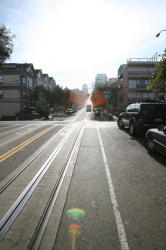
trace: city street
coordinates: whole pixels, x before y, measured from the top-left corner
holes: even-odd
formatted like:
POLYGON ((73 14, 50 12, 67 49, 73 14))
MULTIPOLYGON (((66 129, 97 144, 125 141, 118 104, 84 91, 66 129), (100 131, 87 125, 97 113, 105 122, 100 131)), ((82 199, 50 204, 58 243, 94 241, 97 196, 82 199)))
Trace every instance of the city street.
POLYGON ((165 235, 166 229, 166 158, 159 154, 149 154, 145 148, 144 137, 136 138, 131 137, 127 131, 119 129, 115 120, 107 121, 102 117, 95 118, 93 112, 87 112, 83 109, 65 118, 50 120, 14 121, 0 121, 0 231, 0 249, 7 250, 39 249, 44 250, 120 250, 166 250, 166 239, 165 235))

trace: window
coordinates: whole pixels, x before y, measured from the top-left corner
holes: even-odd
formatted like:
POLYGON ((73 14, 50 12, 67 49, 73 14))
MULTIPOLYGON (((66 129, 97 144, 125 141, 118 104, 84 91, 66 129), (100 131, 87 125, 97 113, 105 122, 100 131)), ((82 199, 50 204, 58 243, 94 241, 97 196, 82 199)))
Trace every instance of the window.
POLYGON ((22 91, 22 98, 25 99, 26 99, 26 91, 22 91))
POLYGON ((149 82, 149 80, 141 79, 142 80, 138 80, 138 84, 146 84, 146 86, 149 82))
POLYGON ((150 99, 154 99, 155 97, 155 93, 149 93, 149 97, 150 99))
POLYGON ((23 77, 22 75, 21 80, 21 84, 26 85, 27 81, 26 77, 23 77))
POLYGON ((147 67, 149 66, 145 67, 140 67, 134 66, 136 67, 132 66, 134 67, 129 67, 128 70, 129 72, 138 71, 136 72, 141 71, 146 72, 150 72, 154 71, 155 67, 147 67))
POLYGON ((5 64, 4 63, 3 68, 11 69, 15 69, 16 68, 16 64, 5 64))
POLYGON ((148 98, 148 93, 142 93, 142 97, 144 98, 148 98))
POLYGON ((154 93, 140 92, 142 93, 137 92, 139 93, 132 92, 134 93, 128 93, 128 97, 131 98, 145 98, 143 99, 152 98, 153 99, 155 94, 154 93))
POLYGON ((149 67, 149 71, 152 72, 155 70, 155 67, 149 67))
POLYGON ((129 72, 136 71, 136 68, 134 67, 129 67, 128 70, 129 72))
POLYGON ((128 80, 128 87, 131 88, 136 88, 137 80, 128 80))
POLYGON ((142 98, 143 97, 143 93, 137 93, 137 98, 142 98))
POLYGON ((128 97, 131 98, 135 98, 136 97, 136 93, 128 93, 128 97))
POLYGON ((28 86, 32 87, 33 83, 32 79, 31 78, 27 78, 27 82, 28 86))
POLYGON ((138 84, 143 85, 148 85, 149 84, 149 80, 141 79, 139 80, 128 80, 128 88, 136 88, 140 85, 138 84))
POLYGON ((145 84, 145 80, 139 80, 140 85, 141 84, 145 84))

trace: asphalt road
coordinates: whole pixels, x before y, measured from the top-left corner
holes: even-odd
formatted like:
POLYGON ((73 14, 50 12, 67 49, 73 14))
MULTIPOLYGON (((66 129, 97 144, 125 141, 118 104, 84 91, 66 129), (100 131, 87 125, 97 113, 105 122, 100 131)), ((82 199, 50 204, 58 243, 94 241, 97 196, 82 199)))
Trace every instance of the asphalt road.
POLYGON ((107 121, 101 117, 95 118, 93 113, 86 113, 82 110, 72 116, 60 120, 48 121, 0 122, 0 149, 1 153, 0 160, 0 214, 1 218, 0 223, 1 228, 0 235, 0 249, 9 250, 29 249, 86 250, 107 250, 111 249, 124 250, 155 250, 166 249, 166 196, 165 192, 166 186, 166 158, 158 154, 150 155, 144 147, 144 138, 133 138, 125 131, 119 130, 115 121, 107 121), (29 187, 35 177, 35 182, 29 187))

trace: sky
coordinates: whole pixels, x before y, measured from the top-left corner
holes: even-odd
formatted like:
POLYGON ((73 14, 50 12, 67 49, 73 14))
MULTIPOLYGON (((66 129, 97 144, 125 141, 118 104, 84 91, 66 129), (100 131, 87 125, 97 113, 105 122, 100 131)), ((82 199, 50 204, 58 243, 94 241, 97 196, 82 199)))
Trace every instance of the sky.
POLYGON ((14 63, 32 63, 35 69, 42 69, 43 74, 47 74, 55 79, 56 83, 63 87, 67 87, 71 89, 77 88, 81 89, 84 83, 88 84, 89 88, 93 86, 96 75, 101 73, 106 74, 108 78, 117 77, 117 72, 120 65, 126 63, 129 58, 150 58, 156 53, 161 54, 166 47, 166 32, 162 32, 158 38, 155 37, 157 33, 166 28, 166 21, 165 17, 166 9, 166 0, 66 0, 0 0, 1 5, 0 10, 0 25, 3 24, 10 28, 12 33, 16 35, 14 42, 14 50, 9 62, 14 63))

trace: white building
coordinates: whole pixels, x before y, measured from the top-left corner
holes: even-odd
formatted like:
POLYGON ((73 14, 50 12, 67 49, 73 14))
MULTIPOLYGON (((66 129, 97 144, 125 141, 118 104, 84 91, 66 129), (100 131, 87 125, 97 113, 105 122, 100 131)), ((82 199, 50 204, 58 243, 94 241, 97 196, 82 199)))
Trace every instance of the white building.
POLYGON ((87 84, 83 84, 82 89, 83 92, 88 93, 88 85, 87 84))

